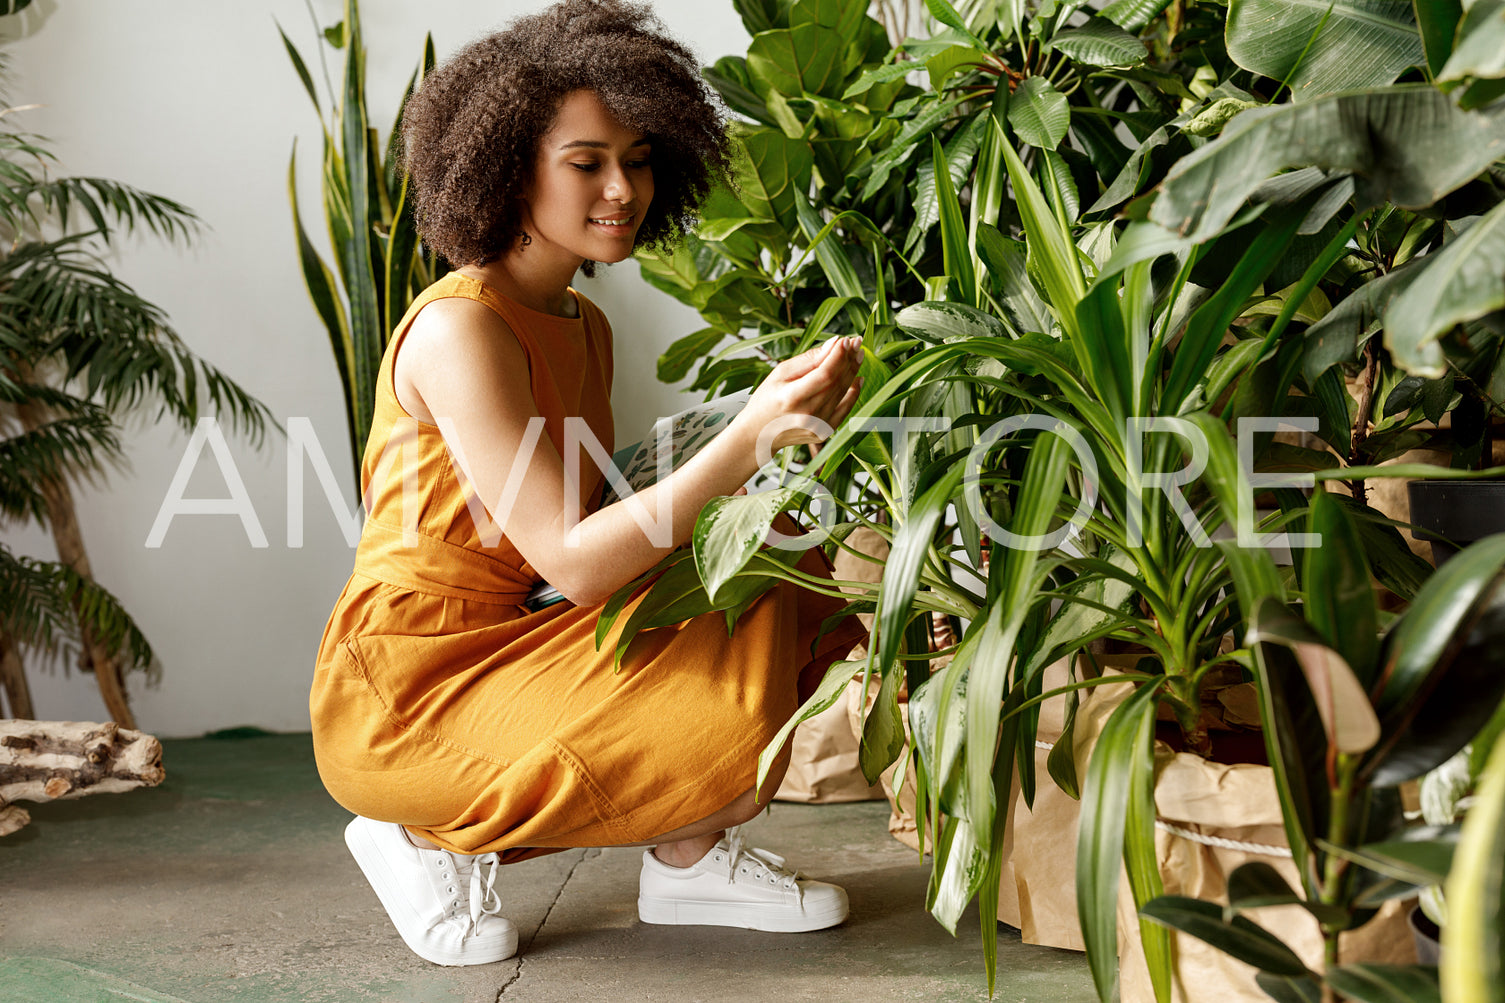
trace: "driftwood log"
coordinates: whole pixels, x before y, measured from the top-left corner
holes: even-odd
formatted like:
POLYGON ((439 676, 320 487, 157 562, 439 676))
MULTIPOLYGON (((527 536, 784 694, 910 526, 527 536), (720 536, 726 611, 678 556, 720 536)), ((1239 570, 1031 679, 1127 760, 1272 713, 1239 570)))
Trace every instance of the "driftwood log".
POLYGON ((115 793, 160 783, 165 775, 161 762, 161 744, 153 736, 120 727, 113 723, 53 722, 14 719, 0 721, 0 837, 15 831, 29 822, 29 813, 12 802, 23 800, 37 802, 75 798, 98 793, 115 793))

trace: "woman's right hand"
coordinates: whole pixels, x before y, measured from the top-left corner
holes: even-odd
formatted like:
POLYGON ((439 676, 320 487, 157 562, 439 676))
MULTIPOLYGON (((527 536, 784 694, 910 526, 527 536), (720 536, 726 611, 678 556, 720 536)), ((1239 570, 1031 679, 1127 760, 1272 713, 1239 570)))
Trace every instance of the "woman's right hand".
POLYGON ((735 421, 757 438, 760 452, 774 453, 790 445, 818 445, 845 419, 855 403, 861 386, 857 376, 863 356, 862 339, 854 336, 832 339, 778 365, 757 389, 735 421))

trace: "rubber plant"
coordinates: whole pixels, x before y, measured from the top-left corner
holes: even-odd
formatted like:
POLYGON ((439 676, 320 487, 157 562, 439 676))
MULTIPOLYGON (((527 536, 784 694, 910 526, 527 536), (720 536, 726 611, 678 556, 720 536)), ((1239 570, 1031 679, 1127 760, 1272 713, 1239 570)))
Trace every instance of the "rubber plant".
POLYGON ((93 673, 110 717, 124 727, 135 728, 125 686, 127 670, 153 670, 151 646, 121 604, 93 579, 70 484, 80 478, 93 482, 126 457, 120 423, 145 407, 191 431, 207 405, 259 443, 271 418, 266 409, 230 378, 195 355, 175 332, 165 312, 111 273, 107 257, 122 250, 122 239, 142 229, 168 242, 190 243, 200 227, 196 215, 178 202, 107 178, 58 176, 46 139, 20 130, 0 94, 0 397, 0 519, 45 523, 55 542, 58 559, 52 562, 18 554, 0 543, 0 675, 11 718, 36 717, 20 656, 24 646, 45 651, 76 643, 81 667, 93 673))
POLYGON ((408 181, 398 162, 398 125, 408 97, 436 61, 432 36, 426 36, 421 62, 407 84, 394 124, 384 144, 366 112, 365 52, 357 0, 346 0, 343 20, 323 30, 318 54, 330 106, 327 120, 307 64, 286 34, 279 29, 287 54, 319 116, 322 130, 322 202, 335 268, 331 271, 305 230, 297 189, 296 141, 288 163, 288 186, 299 259, 306 287, 331 343, 344 394, 355 485, 359 485, 359 466, 374 407, 376 377, 388 338, 416 295, 448 270, 422 246, 407 199, 408 181), (345 55, 338 91, 328 76, 323 45, 345 55))
MULTIPOLYGON (((1230 874, 1228 905, 1166 895, 1144 905, 1143 917, 1199 938, 1259 969, 1258 982, 1275 1000, 1440 1001, 1435 968, 1343 963, 1338 934, 1366 923, 1380 903, 1447 880, 1466 902, 1445 927, 1444 949, 1465 960, 1453 968, 1470 973, 1464 982, 1481 985, 1500 970, 1500 873, 1485 862, 1500 859, 1497 833, 1487 833, 1489 809, 1474 826, 1456 878, 1450 877, 1459 828, 1419 826, 1405 822, 1398 786, 1441 765, 1471 741, 1495 715, 1505 691, 1505 576, 1505 534, 1474 543, 1441 568, 1384 629, 1361 539, 1345 505, 1319 491, 1310 504, 1310 527, 1323 535, 1324 545, 1305 553, 1306 600, 1296 607, 1271 596, 1248 595, 1265 739, 1301 889, 1296 890, 1267 863, 1247 863, 1230 874), (1326 943, 1322 971, 1311 971, 1276 934, 1243 914, 1249 909, 1297 904, 1313 914, 1326 943), (1461 944, 1486 939, 1497 949, 1470 952, 1461 944), (1476 905, 1494 900, 1493 913, 1476 905)), ((1449 999, 1498 999, 1497 987, 1483 995, 1452 993, 1449 999)))

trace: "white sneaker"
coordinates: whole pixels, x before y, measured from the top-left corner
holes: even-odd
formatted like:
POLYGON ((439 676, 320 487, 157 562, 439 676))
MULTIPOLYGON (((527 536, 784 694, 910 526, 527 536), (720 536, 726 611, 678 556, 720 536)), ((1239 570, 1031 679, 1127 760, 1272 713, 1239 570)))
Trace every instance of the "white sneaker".
POLYGON ((511 921, 498 915, 502 904, 493 887, 499 860, 495 854, 469 856, 415 846, 401 825, 357 817, 345 828, 346 843, 405 943, 422 958, 438 965, 457 966, 491 963, 513 956, 517 946, 517 930, 511 921), (489 871, 483 880, 483 867, 489 871))
POLYGON ((828 883, 801 878, 798 872, 785 867, 784 858, 760 849, 743 848, 741 835, 732 830, 699 863, 684 869, 664 864, 649 850, 644 852, 640 879, 639 916, 644 923, 675 925, 717 925, 773 932, 806 932, 837 925, 848 916, 848 898, 844 889, 828 883))

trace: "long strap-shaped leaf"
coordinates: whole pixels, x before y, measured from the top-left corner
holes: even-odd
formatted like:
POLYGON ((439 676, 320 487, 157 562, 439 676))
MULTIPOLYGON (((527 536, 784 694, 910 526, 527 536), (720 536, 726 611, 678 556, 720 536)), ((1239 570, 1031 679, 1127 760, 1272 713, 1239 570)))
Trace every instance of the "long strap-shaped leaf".
POLYGON ((1475 801, 1466 818, 1446 888, 1449 920, 1443 934, 1441 981, 1444 1003, 1503 1003, 1505 997, 1505 905, 1502 889, 1505 885, 1505 742, 1497 742, 1483 775, 1475 801))
POLYGON ((1152 741, 1159 683, 1142 686, 1108 718, 1094 748, 1084 779, 1079 822, 1077 869, 1078 913, 1090 968, 1100 1001, 1116 1000, 1118 976, 1116 904, 1133 786, 1153 774, 1152 741))
MULTIPOLYGON (((346 7, 347 53, 340 121, 343 178, 348 197, 347 239, 335 250, 345 261, 344 275, 348 294, 353 367, 352 382, 359 402, 374 401, 377 372, 387 335, 379 307, 372 247, 374 221, 370 218, 372 155, 364 94, 364 55, 356 0, 349 0, 346 7)), ((370 411, 363 406, 358 413, 357 442, 363 445, 370 431, 370 411)))
MULTIPOLYGON (((1016 642, 1037 591, 1040 554, 1035 550, 1011 549, 1005 552, 999 587, 970 673, 967 700, 967 746, 966 763, 969 816, 982 844, 991 843, 997 806, 991 784, 1000 730, 999 709, 1010 687, 1016 642)), ((1070 448, 1058 435, 1041 436, 1031 450, 1010 530, 1019 537, 1043 536, 1054 519, 1069 467, 1070 448)))
POLYGON ((932 153, 937 204, 939 209, 944 271, 950 280, 955 283, 963 302, 975 307, 979 305, 977 274, 973 263, 974 243, 969 241, 964 225, 958 197, 952 185, 944 153, 938 139, 932 136, 932 153))

